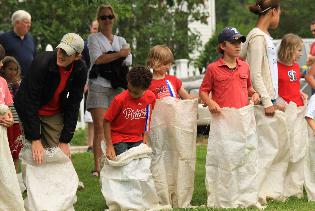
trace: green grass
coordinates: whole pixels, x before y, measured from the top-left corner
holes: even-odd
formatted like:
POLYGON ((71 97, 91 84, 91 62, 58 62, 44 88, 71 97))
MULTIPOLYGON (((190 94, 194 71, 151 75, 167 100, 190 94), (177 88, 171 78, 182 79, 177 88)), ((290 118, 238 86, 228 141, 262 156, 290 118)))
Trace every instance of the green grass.
MULTIPOLYGON (((98 179, 89 175, 92 168, 93 161, 93 157, 91 153, 82 153, 78 154, 75 154, 72 156, 73 162, 79 176, 80 180, 85 184, 85 189, 77 192, 78 200, 75 206, 76 211, 103 211, 106 207, 105 201, 101 193, 100 188, 100 184, 98 179)), ((206 204, 207 195, 204 182, 205 178, 205 169, 206 145, 197 145, 197 157, 195 177, 195 187, 192 202, 191 204, 197 206, 206 204)), ((271 211, 276 210, 291 211, 306 211, 315 210, 315 202, 307 202, 307 198, 305 197, 301 199, 291 198, 285 202, 275 202, 273 201, 269 202, 267 207, 265 210, 271 211)), ((225 210, 223 209, 215 209, 200 208, 196 209, 175 209, 178 210, 225 210)), ((224 209, 227 210, 231 210, 235 211, 240 210, 258 210, 256 209, 224 209)))
POLYGON ((80 129, 76 130, 73 137, 71 141, 71 145, 78 146, 83 146, 87 145, 87 133, 86 129, 80 129))

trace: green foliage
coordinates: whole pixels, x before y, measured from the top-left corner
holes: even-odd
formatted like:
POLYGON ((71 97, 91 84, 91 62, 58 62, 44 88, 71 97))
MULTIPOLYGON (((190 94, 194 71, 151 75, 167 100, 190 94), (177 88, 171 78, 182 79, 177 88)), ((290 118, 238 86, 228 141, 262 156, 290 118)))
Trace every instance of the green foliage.
POLYGON ((218 45, 218 31, 220 31, 221 30, 216 30, 216 32, 205 45, 204 48, 203 52, 200 54, 195 63, 196 66, 199 67, 200 71, 204 66, 206 68, 208 64, 209 64, 219 58, 221 54, 217 53, 216 49, 218 45))
POLYGON ((38 50, 41 51, 49 43, 56 47, 64 33, 75 32, 80 34, 85 39, 89 33, 89 24, 95 18, 96 8, 101 4, 111 4, 118 15, 118 21, 115 27, 114 32, 123 37, 131 44, 134 63, 144 64, 150 47, 157 44, 166 44, 172 48, 176 58, 188 58, 189 53, 200 44, 198 34, 192 32, 187 26, 188 19, 192 21, 197 20, 204 20, 207 15, 202 11, 204 0, 140 0, 45 0, 41 1, 37 0, 26 0, 20 3, 16 0, 9 0, 5 1, 0 1, 0 6, 3 12, 0 15, 0 28, 4 31, 8 31, 12 27, 10 19, 13 12, 19 9, 23 9, 29 12, 32 16, 32 27, 31 32, 38 46, 38 50))
POLYGON ((76 146, 86 146, 87 144, 87 130, 85 129, 80 129, 76 130, 73 137, 71 141, 71 145, 76 146))
POLYGON ((197 20, 203 20, 207 14, 202 11, 204 0, 183 0, 171 1, 173 0, 165 1, 158 0, 144 1, 126 0, 124 4, 133 5, 131 12, 133 18, 123 18, 119 20, 118 27, 121 34, 126 37, 128 42, 132 43, 132 47, 134 48, 133 55, 134 63, 145 64, 149 48, 158 44, 164 44, 169 46, 172 50, 176 59, 189 57, 189 53, 200 44, 198 34, 191 31, 188 27, 188 18, 190 21, 197 20))
POLYGON ((311 38, 313 37, 310 31, 310 25, 311 21, 315 19, 315 13, 314 15, 315 7, 314 0, 298 0, 300 1, 292 0, 285 0, 287 1, 282 1, 281 6, 281 15, 279 27, 276 30, 272 31, 272 35, 274 38, 281 39, 285 34, 290 33, 294 33, 304 38, 311 38))
MULTIPOLYGON (((237 28, 242 34, 247 35, 250 30, 254 27, 259 17, 249 11, 248 6, 256 2, 255 0, 216 0, 216 18, 217 24, 216 29, 217 33, 208 42, 197 60, 197 65, 200 69, 206 66, 209 62, 213 62, 216 58, 214 55, 217 44, 216 40, 217 34, 224 26, 232 26, 237 28)), ((271 30, 270 32, 273 38, 277 39, 281 39, 281 37, 287 33, 294 33, 304 38, 308 38, 312 37, 309 27, 310 23, 315 17, 314 13, 315 9, 314 0, 288 0, 284 1, 281 1, 281 15, 279 27, 275 30, 271 30)))

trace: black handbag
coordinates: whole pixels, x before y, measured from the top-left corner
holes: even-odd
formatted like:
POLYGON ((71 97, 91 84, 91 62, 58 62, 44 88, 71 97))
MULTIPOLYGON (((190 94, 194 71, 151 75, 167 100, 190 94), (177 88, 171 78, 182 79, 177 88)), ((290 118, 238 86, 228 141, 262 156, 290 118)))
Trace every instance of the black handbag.
MULTIPOLYGON (((115 60, 104 64, 94 64, 91 69, 89 75, 89 79, 97 78, 98 75, 110 81, 111 82, 111 86, 115 89, 120 87, 126 89, 127 89, 127 75, 129 70, 128 66, 124 64, 124 61, 126 57, 122 57, 120 58, 115 60)), ((114 53, 116 52, 110 51, 106 53, 114 53)))

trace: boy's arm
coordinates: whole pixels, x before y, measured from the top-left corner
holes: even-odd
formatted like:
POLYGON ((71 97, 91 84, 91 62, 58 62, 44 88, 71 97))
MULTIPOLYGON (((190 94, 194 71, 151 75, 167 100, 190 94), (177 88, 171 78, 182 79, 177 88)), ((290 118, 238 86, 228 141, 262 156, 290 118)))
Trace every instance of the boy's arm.
POLYGON ((305 76, 305 79, 309 85, 310 86, 314 89, 315 87, 315 81, 314 77, 315 73, 315 64, 313 64, 310 69, 309 72, 308 70, 305 76))
POLYGON ((191 96, 183 87, 183 86, 179 89, 178 93, 180 97, 180 98, 185 100, 186 99, 191 99, 195 98, 191 96))
POLYGON ((308 124, 312 129, 313 133, 314 136, 315 134, 315 123, 314 119, 313 119, 309 117, 305 117, 306 120, 308 124))
POLYGON ((208 93, 202 91, 201 90, 199 95, 202 101, 207 105, 210 112, 213 113, 220 113, 221 109, 219 105, 213 100, 210 98, 208 93))
POLYGON ((301 96, 303 100, 304 101, 308 99, 308 95, 305 93, 301 91, 300 92, 301 96))
POLYGON ((251 88, 248 88, 248 94, 250 98, 251 96, 251 101, 256 105, 260 103, 260 98, 259 94, 255 91, 253 87, 249 87, 251 88))
POLYGON ((148 132, 144 132, 143 141, 144 144, 148 144, 148 132))
POLYGON ((104 135, 106 142, 106 157, 111 160, 115 159, 116 155, 112 142, 111 135, 110 122, 108 120, 104 119, 104 124, 103 122, 104 130, 104 135))

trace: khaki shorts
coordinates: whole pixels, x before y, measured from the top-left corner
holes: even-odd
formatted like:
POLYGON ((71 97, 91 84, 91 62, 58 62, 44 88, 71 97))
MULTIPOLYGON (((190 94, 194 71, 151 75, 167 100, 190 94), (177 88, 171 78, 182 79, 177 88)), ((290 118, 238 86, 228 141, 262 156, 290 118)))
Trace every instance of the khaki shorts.
POLYGON ((89 83, 89 89, 87 98, 86 103, 86 109, 88 110, 94 108, 102 108, 107 109, 109 106, 114 97, 121 92, 122 92, 123 89, 116 89, 105 87, 103 87, 97 84, 89 83))
POLYGON ((64 126, 63 119, 63 114, 61 113, 59 113, 53 116, 40 116, 41 137, 41 141, 42 143, 45 148, 57 147, 59 143, 60 136, 64 126))

